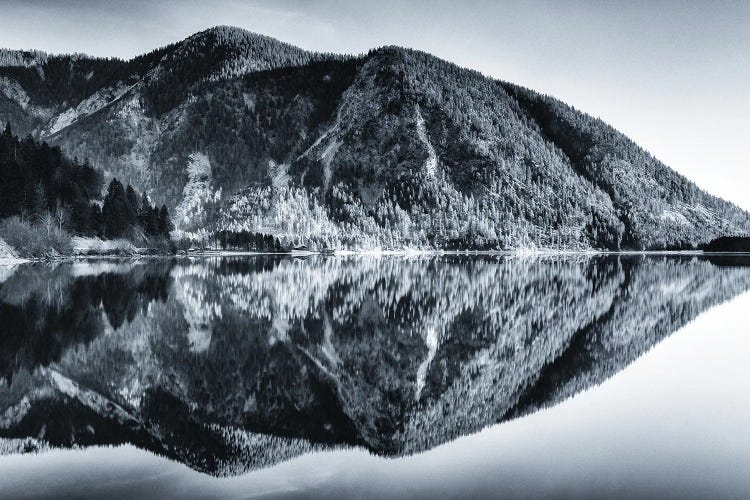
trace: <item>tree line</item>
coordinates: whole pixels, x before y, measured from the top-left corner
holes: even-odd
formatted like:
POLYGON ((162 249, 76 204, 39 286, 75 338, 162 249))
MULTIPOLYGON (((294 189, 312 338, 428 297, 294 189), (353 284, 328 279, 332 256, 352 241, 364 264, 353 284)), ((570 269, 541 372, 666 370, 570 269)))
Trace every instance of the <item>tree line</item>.
POLYGON ((91 205, 92 214, 91 221, 98 230, 100 235, 108 238, 125 237, 132 237, 134 231, 141 230, 147 236, 161 236, 168 237, 172 228, 167 207, 163 204, 160 208, 151 205, 145 192, 139 197, 135 190, 129 184, 126 188, 116 177, 109 184, 101 209, 95 204, 91 205))

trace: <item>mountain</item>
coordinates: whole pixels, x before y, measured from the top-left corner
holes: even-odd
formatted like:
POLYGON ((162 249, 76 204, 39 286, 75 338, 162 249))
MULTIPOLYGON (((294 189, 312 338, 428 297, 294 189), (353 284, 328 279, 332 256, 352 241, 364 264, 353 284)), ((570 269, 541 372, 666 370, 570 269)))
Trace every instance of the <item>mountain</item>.
POLYGON ((221 231, 270 234, 288 243, 322 247, 375 248, 513 248, 526 247, 628 249, 694 248, 720 236, 741 236, 750 233, 750 215, 736 206, 709 195, 605 123, 548 96, 465 69, 422 52, 387 46, 356 57, 313 53, 236 28, 218 26, 129 61, 14 51, 0 52, 0 120, 11 120, 16 131, 33 134, 62 148, 69 156, 86 158, 108 178, 116 177, 169 207, 181 237, 204 238, 221 231))
POLYGON ((214 475, 230 475, 268 466, 314 450, 357 446, 386 457, 415 454, 495 424, 535 412, 602 383, 704 311, 750 289, 750 267, 722 259, 727 266, 696 258, 587 257, 571 258, 444 257, 419 258, 280 258, 78 263, 56 266, 18 267, 0 278, 0 315, 11 328, 0 348, 0 438, 11 440, 8 451, 130 443, 214 475))

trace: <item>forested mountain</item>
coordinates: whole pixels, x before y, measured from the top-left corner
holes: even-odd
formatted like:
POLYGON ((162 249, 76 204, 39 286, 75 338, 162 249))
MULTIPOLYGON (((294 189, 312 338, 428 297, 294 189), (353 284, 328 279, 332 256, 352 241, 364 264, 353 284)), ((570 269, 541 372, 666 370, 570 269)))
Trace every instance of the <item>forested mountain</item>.
POLYGON ((0 438, 19 439, 27 449, 130 443, 215 475, 230 475, 268 466, 312 450, 354 445, 386 457, 418 453, 484 428, 550 406, 607 380, 703 311, 750 289, 750 266, 717 257, 717 263, 699 258, 628 257, 528 258, 489 256, 472 258, 450 255, 411 258, 342 257, 225 259, 80 262, 57 266, 24 266, 0 276, 0 313, 9 330, 0 348, 0 438))
POLYGON ((325 247, 372 248, 513 248, 526 247, 636 249, 686 248, 701 245, 719 236, 748 234, 750 216, 735 206, 705 193, 608 125, 554 99, 468 70, 418 51, 388 46, 357 57, 312 53, 236 28, 218 27, 129 61, 8 51, 0 53, 0 120, 11 120, 17 130, 42 137, 71 155, 87 159, 108 178, 117 177, 174 211, 178 235, 209 239, 219 232, 247 232, 271 236, 285 243, 325 247))

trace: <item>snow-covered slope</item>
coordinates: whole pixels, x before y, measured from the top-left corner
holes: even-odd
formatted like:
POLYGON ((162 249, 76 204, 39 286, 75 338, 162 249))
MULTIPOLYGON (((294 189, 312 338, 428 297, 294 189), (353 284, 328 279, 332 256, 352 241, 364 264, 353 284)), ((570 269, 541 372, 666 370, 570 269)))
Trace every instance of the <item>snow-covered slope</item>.
POLYGON ((42 131, 42 136, 52 135, 69 126, 81 118, 93 114, 121 97, 129 90, 134 87, 119 82, 117 86, 103 89, 96 92, 82 101, 74 108, 69 108, 55 116, 42 131))

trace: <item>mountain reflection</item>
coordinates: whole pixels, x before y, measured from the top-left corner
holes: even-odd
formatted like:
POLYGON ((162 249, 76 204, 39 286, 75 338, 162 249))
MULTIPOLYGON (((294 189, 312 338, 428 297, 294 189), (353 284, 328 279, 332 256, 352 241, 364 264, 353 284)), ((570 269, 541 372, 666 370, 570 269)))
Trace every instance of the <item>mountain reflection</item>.
POLYGON ((378 454, 397 456, 422 451, 495 423, 529 414, 602 382, 703 311, 750 288, 750 269, 741 262, 679 257, 563 257, 521 258, 504 256, 383 258, 361 257, 296 259, 271 257, 152 261, 125 264, 109 262, 22 266, 0 272, 0 434, 9 452, 46 447, 131 443, 212 474, 227 475, 273 464, 312 450, 343 446, 362 446, 378 454))

